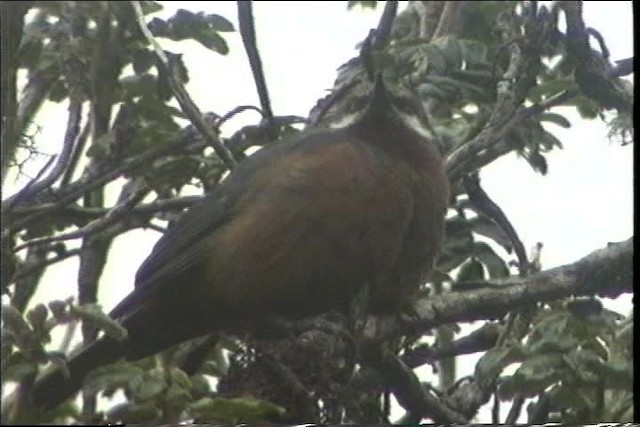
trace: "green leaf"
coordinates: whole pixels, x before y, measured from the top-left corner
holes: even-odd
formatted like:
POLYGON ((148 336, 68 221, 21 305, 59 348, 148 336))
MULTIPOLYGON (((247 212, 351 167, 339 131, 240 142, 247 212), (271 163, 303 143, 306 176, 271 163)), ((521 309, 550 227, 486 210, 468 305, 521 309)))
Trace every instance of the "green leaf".
POLYGON ((226 41, 217 33, 220 31, 232 31, 233 27, 231 23, 218 15, 206 15, 202 12, 194 13, 184 9, 179 9, 174 16, 165 21, 158 18, 153 19, 148 25, 151 32, 157 37, 165 37, 177 41, 188 39, 193 39, 209 49, 217 52, 221 54, 227 54, 229 50, 226 41))
POLYGON ((47 326, 47 318, 49 311, 44 304, 38 304, 27 312, 27 319, 32 328, 34 332, 42 343, 47 343, 51 341, 51 338, 47 326))
POLYGON ((586 407, 590 403, 585 398, 584 394, 580 393, 577 393, 575 387, 562 384, 557 387, 554 387, 549 394, 553 401, 554 405, 557 405, 561 408, 573 408, 573 409, 586 407))
POLYGON ((466 69, 462 70, 451 70, 450 75, 455 80, 469 84, 475 87, 484 87, 486 94, 490 94, 493 98, 495 91, 495 86, 496 78, 490 71, 480 70, 473 70, 466 69))
POLYGON ((242 423, 255 424, 262 424, 280 416, 285 413, 285 409, 262 400, 243 398, 228 399, 220 398, 204 398, 189 405, 190 412, 198 422, 234 424, 242 423))
POLYGON ((174 412, 181 413, 186 407, 193 399, 193 397, 191 393, 183 388, 176 385, 171 385, 163 395, 163 400, 165 403, 165 408, 168 407, 174 412))
POLYGON ((488 61, 488 48, 486 44, 476 40, 464 39, 456 39, 459 45, 461 50, 463 60, 467 62, 467 66, 470 67, 480 64, 485 65, 488 61))
POLYGON ((475 374, 478 380, 480 381, 489 383, 495 380, 505 367, 513 363, 521 361, 523 357, 523 353, 521 347, 517 344, 513 345, 500 347, 495 347, 486 352, 480 359, 477 364, 475 370, 475 374))
POLYGON ((534 171, 539 173, 544 176, 548 171, 548 165, 546 159, 540 152, 536 151, 530 151, 532 152, 522 154, 534 171))
POLYGON ((61 320, 66 319, 67 315, 67 308, 70 302, 61 300, 56 300, 49 302, 48 306, 54 318, 61 320))
POLYGON ((560 353, 565 353, 575 348, 581 343, 579 341, 570 337, 565 337, 565 339, 558 341, 556 337, 543 336, 539 339, 529 344, 528 342, 525 348, 528 355, 529 354, 537 354, 560 353))
POLYGON ((110 409, 108 413, 108 419, 114 421, 121 421, 130 424, 154 424, 158 422, 161 416, 161 411, 151 401, 146 403, 125 403, 117 405, 110 409))
POLYGON ((32 327, 35 331, 44 331, 45 321, 48 314, 48 310, 44 304, 37 304, 35 307, 28 311, 26 317, 32 327))
POLYGON ((421 83, 417 89, 418 94, 421 99, 433 98, 440 99, 444 100, 444 99, 448 98, 448 93, 436 85, 429 83, 421 83))
POLYGON ((589 317, 601 314, 603 309, 602 302, 594 298, 577 298, 566 303, 566 307, 573 315, 581 317, 589 317))
POLYGON ((27 352, 30 360, 40 360, 44 357, 45 353, 39 338, 34 332, 21 313, 14 306, 7 304, 3 304, 1 312, 1 316, 3 324, 3 333, 10 334, 13 343, 21 350, 27 352))
POLYGON ((634 374, 634 367, 633 363, 624 363, 604 362, 599 366, 601 375, 605 378, 607 387, 611 389, 628 390, 633 390, 634 374))
POLYGON ((149 71, 151 67, 156 64, 156 59, 155 55, 151 50, 145 49, 137 49, 133 54, 132 60, 132 64, 134 71, 136 75, 141 75, 149 71))
POLYGON ((546 130, 544 130, 535 133, 534 140, 533 142, 538 145, 541 152, 547 152, 551 151, 555 147, 562 149, 563 145, 561 141, 554 135, 546 130))
POLYGON ((163 10, 164 9, 161 3, 156 1, 144 0, 146 1, 140 1, 140 5, 144 15, 146 15, 158 12, 163 10))
POLYGON ((499 389, 499 395, 501 399, 512 399, 517 392, 525 397, 533 397, 541 392, 561 379, 561 372, 564 366, 562 355, 556 354, 543 354, 525 360, 516 371, 513 376, 505 377, 499 389))
POLYGON ((118 341, 123 341, 127 335, 127 331, 118 323, 103 312, 101 306, 96 304, 88 304, 86 305, 70 305, 69 309, 71 314, 81 320, 89 321, 97 327, 104 331, 106 335, 118 341))
POLYGON ((214 376, 215 377, 219 377, 223 375, 224 373, 219 367, 217 363, 213 360, 207 360, 202 366, 200 372, 201 372, 206 375, 214 376))
POLYGON ((125 100, 143 96, 150 97, 155 97, 157 88, 157 76, 145 72, 135 75, 126 76, 120 79, 120 84, 123 90, 125 100))
POLYGON ((48 99, 53 102, 59 103, 68 98, 69 94, 66 86, 62 80, 58 80, 54 82, 48 95, 48 99))
POLYGON ((572 78, 564 78, 560 79, 556 79, 541 83, 530 90, 528 94, 529 99, 534 103, 538 103, 544 99, 547 99, 564 91, 576 88, 576 85, 572 78))
POLYGON ((137 401, 144 401, 149 400, 157 396, 161 393, 168 387, 165 375, 165 370, 156 368, 147 372, 137 380, 129 383, 133 395, 137 401))
POLYGON ((193 386, 189 377, 185 372, 180 369, 172 368, 170 371, 170 377, 172 384, 178 385, 180 387, 186 390, 190 390, 193 386))
POLYGON ((495 252, 489 245, 483 242, 475 242, 473 252, 478 259, 487 269, 491 279, 509 277, 509 270, 504 260, 499 256, 495 252))
POLYGON ((494 222, 483 215, 479 215, 468 220, 470 226, 473 232, 491 239, 492 240, 501 246, 509 253, 511 253, 512 249, 511 241, 503 229, 494 222))
POLYGON ((445 36, 439 38, 432 41, 431 44, 439 48, 446 61, 448 67, 454 69, 460 69, 462 65, 462 51, 460 46, 456 39, 451 36, 445 36))
POLYGON ((588 350, 576 350, 563 356, 563 357, 566 364, 581 381, 590 382, 597 382, 599 379, 598 371, 603 362, 596 353, 588 350))
POLYGON ((105 159, 109 157, 116 142, 116 131, 112 130, 102 135, 91 145, 87 151, 87 157, 99 159, 105 159))
POLYGON ((229 50, 228 46, 226 42, 218 33, 218 32, 212 29, 204 29, 197 33, 193 38, 200 43, 205 47, 211 50, 224 55, 228 54, 229 50))
POLYGON ((563 311, 546 311, 540 313, 532 325, 532 329, 525 345, 526 354, 536 354, 545 344, 545 342, 553 342, 557 343, 564 342, 574 345, 575 341, 571 332, 568 326, 569 319, 567 313, 563 311))
POLYGON ((437 267, 441 272, 446 273, 452 270, 469 258, 473 245, 473 239, 468 222, 464 217, 456 216, 445 220, 445 234, 447 237, 444 242, 438 260, 437 267))
POLYGON ((411 63, 414 65, 416 74, 423 77, 430 75, 444 75, 447 71, 448 66, 447 59, 440 49, 436 46, 427 44, 425 45, 420 45, 417 49, 413 49, 413 53, 411 56, 411 63))
POLYGON ((484 272, 484 268, 481 262, 480 262, 474 257, 473 257, 462 265, 456 277, 456 282, 477 281, 484 280, 485 276, 484 272))
POLYGON ((228 20, 220 15, 216 14, 210 14, 206 16, 206 21, 210 24, 212 29, 219 32, 231 32, 235 31, 233 24, 228 20))
POLYGON ((205 375, 201 374, 197 374, 190 377, 190 379, 192 386, 190 392, 194 398, 201 398, 210 395, 211 391, 211 387, 205 375))
POLYGON ((460 94, 461 97, 466 100, 476 100, 480 102, 487 102, 491 99, 492 95, 491 95, 493 88, 491 87, 482 86, 471 84, 467 82, 450 77, 433 74, 429 74, 428 76, 425 76, 425 80, 432 83, 441 88, 450 90, 460 94))
POLYGON ((547 113, 542 113, 539 117, 540 121, 547 121, 555 124, 561 127, 566 128, 570 128, 572 123, 562 115, 557 113, 545 112, 547 113))
POLYGON ((101 367, 88 374, 84 382, 85 390, 89 393, 96 393, 102 390, 124 387, 128 386, 132 383, 136 383, 139 379, 143 378, 144 372, 142 369, 130 363, 120 362, 110 365, 101 367))
POLYGON ((597 118, 600 111, 599 105, 594 101, 590 99, 583 95, 579 95, 574 98, 573 102, 582 118, 587 119, 593 119, 597 118))

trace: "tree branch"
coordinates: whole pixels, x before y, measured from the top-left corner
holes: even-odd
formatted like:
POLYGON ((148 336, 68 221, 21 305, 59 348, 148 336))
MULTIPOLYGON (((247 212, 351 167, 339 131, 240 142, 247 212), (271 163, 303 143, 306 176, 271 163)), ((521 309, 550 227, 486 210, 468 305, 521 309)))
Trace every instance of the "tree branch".
POLYGON ((440 400, 425 389, 416 376, 398 357, 385 350, 377 343, 370 340, 364 340, 362 347, 362 356, 365 363, 377 370, 383 381, 394 394, 401 406, 413 414, 419 414, 423 417, 429 417, 436 423, 451 422, 465 425, 469 420, 462 415, 442 404, 440 400))
POLYGON ((273 118, 274 118, 267 87, 261 60, 257 45, 252 7, 252 1, 242 0, 238 0, 237 4, 239 24, 241 36, 249 62, 259 98, 262 111, 263 117, 268 123, 273 137, 277 137, 273 118))
POLYGON ((419 320, 408 321, 405 325, 408 333, 420 333, 443 324, 455 322, 468 322, 490 318, 497 318, 509 311, 528 306, 533 302, 547 302, 570 296, 596 295, 613 298, 633 290, 633 237, 623 242, 611 244, 590 254, 575 262, 538 273, 525 278, 512 277, 484 282, 494 285, 475 291, 450 293, 418 300, 414 306, 419 320))
MULTIPOLYGON (((60 214, 73 217, 75 221, 84 220, 82 221, 97 219, 110 212, 113 208, 107 208, 91 207, 87 208, 78 206, 69 206, 59 207, 54 203, 48 203, 46 204, 36 205, 24 207, 19 207, 14 210, 16 216, 33 214, 43 212, 60 214)), ((178 211, 190 207, 205 196, 184 196, 168 199, 159 199, 149 203, 135 206, 129 211, 133 214, 149 215, 166 211, 178 211)))
POLYGON ((59 241, 71 240, 81 238, 85 238, 98 233, 104 230, 109 226, 116 223, 120 219, 129 214, 133 206, 140 201, 147 195, 149 190, 145 188, 138 189, 121 202, 112 208, 98 219, 79 229, 71 232, 59 235, 49 236, 33 239, 15 247, 13 251, 17 252, 27 247, 36 246, 59 241))
MULTIPOLYGON (((63 207, 81 197, 87 192, 99 187, 105 183, 115 179, 125 173, 160 157, 179 151, 190 152, 200 150, 204 148, 208 145, 191 125, 179 131, 174 141, 165 146, 141 154, 122 161, 120 165, 97 176, 85 177, 85 181, 76 182, 72 185, 63 193, 58 195, 59 199, 51 205, 51 210, 55 210, 63 207), (188 143, 194 139, 196 142, 188 143)), ((47 215, 51 211, 41 210, 21 219, 7 227, 5 233, 12 233, 47 215)), ((205 120, 210 120, 206 116, 205 120)))
POLYGON ((435 362, 443 358, 474 353, 487 350, 494 346, 501 332, 502 328, 498 323, 487 323, 486 324, 465 336, 454 341, 447 347, 438 346, 434 348, 426 344, 421 345, 410 351, 405 352, 401 359, 409 368, 414 369, 421 366, 435 362))
POLYGON ((390 36, 394 20, 397 13, 398 4, 397 0, 387 1, 375 32, 375 36, 371 46, 371 50, 380 50, 386 45, 390 36))
POLYGON ((58 157, 55 166, 47 176, 39 181, 28 184, 24 189, 8 199, 3 203, 2 210, 3 215, 13 206, 20 201, 28 201, 32 199, 42 191, 54 184, 57 179, 62 175, 67 168, 77 142, 80 126, 82 110, 82 97, 81 93, 74 90, 70 97, 69 108, 69 116, 64 138, 63 143, 62 151, 58 157))
POLYGON ((175 75, 169 64, 169 61, 162 48, 155 39, 146 25, 144 15, 139 1, 133 0, 131 4, 134 10, 140 29, 147 40, 152 46, 161 66, 166 73, 169 84, 172 91, 182 110, 193 124, 203 136, 209 146, 213 147, 216 153, 223 161, 229 169, 233 169, 236 163, 232 155, 221 142, 217 135, 214 135, 203 119, 202 114, 181 83, 175 77, 175 75))
POLYGON ((464 6, 464 1, 444 1, 444 7, 438 21, 438 24, 431 38, 433 40, 456 32, 458 26, 461 8, 464 6))

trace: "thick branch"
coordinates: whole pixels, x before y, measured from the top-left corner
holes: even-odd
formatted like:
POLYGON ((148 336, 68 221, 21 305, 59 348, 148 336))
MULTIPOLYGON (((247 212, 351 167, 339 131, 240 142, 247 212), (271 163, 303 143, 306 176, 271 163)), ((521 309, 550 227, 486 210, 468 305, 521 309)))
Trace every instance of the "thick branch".
MULTIPOLYGON (((533 302, 551 301, 572 295, 597 295, 614 297, 624 292, 631 292, 633 281, 633 237, 624 242, 613 244, 592 253, 574 263, 552 269, 527 277, 516 277, 494 281, 498 285, 476 291, 450 293, 424 299, 417 302, 415 307, 418 320, 412 320, 399 328, 392 326, 382 334, 393 338, 402 334, 414 334, 448 323, 502 317, 506 312, 529 306, 533 302)), ((462 417, 472 417, 488 400, 493 391, 492 384, 474 379, 459 386, 442 401, 426 391, 412 371, 398 359, 376 348, 364 348, 363 355, 365 361, 376 369, 397 397, 401 405, 413 415, 430 416, 436 421, 455 421, 462 417)), ((433 358, 434 354, 426 354, 427 362, 433 358)), ((495 331, 491 334, 495 340, 495 331)))
POLYGON ((414 306, 419 319, 408 323, 409 330, 413 332, 421 332, 446 323, 463 322, 500 317, 508 312, 530 305, 533 301, 542 302, 551 301, 570 296, 598 295, 614 298, 625 292, 632 292, 633 276, 633 237, 621 243, 611 244, 607 247, 596 251, 575 262, 538 273, 525 278, 513 277, 491 281, 492 286, 475 291, 450 293, 419 300, 414 306))

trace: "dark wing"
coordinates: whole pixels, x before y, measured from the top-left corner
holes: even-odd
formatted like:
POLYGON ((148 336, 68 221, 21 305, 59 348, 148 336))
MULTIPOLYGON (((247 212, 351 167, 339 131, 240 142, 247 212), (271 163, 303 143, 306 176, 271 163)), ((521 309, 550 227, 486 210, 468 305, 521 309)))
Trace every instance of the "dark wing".
POLYGON ((201 252, 215 237, 217 229, 233 219, 238 200, 250 190, 256 174, 264 165, 285 152, 296 148, 296 140, 280 143, 272 148, 259 152, 242 162, 228 178, 217 186, 215 190, 190 208, 172 226, 155 244, 151 253, 142 264, 136 274, 134 290, 110 312, 111 317, 119 319, 133 312, 160 283, 168 283, 195 264, 201 262, 202 258, 201 252))

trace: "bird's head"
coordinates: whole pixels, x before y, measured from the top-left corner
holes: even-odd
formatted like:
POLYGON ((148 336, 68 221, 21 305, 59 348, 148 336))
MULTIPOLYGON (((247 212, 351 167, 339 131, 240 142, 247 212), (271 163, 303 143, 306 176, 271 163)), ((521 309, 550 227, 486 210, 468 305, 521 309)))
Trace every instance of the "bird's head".
POLYGON ((362 81, 348 94, 342 114, 328 122, 329 127, 338 129, 353 126, 366 126, 372 124, 391 123, 400 124, 412 129, 425 138, 433 140, 435 136, 426 114, 422 101, 417 95, 404 85, 388 85, 384 80, 382 74, 378 73, 372 81, 362 81))

